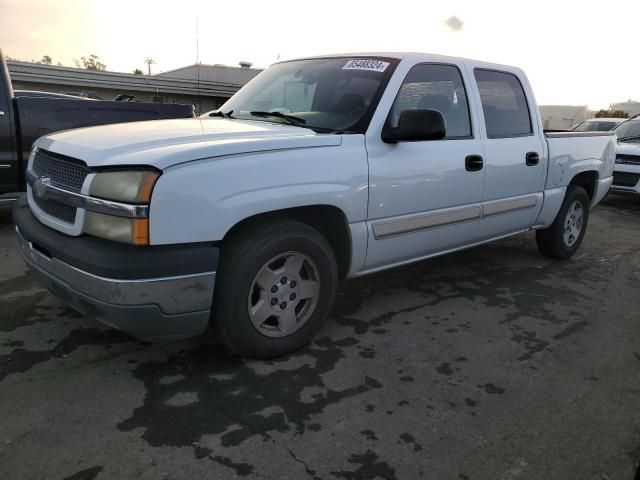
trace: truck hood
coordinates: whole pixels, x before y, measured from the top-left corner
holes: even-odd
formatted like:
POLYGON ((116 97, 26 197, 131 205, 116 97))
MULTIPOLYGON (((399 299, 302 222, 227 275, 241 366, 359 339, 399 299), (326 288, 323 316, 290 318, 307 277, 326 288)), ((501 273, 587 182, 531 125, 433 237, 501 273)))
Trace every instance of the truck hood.
POLYGON ((98 167, 132 165, 151 165, 162 170, 177 164, 195 160, 276 150, 311 148, 341 145, 341 135, 319 134, 309 129, 268 122, 217 118, 207 119, 189 119, 159 120, 117 124, 64 131, 45 136, 35 142, 36 147, 85 161, 89 167, 98 167))
POLYGON ((640 143, 622 142, 617 144, 616 152, 617 154, 636 155, 640 155, 640 143))

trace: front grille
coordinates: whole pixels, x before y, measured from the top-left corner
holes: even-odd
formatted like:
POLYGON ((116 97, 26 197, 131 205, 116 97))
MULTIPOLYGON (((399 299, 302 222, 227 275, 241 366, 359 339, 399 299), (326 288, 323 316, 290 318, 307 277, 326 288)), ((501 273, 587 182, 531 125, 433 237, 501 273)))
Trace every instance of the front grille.
POLYGON ((53 185, 78 193, 80 192, 85 179, 89 172, 88 168, 84 162, 49 152, 38 150, 34 158, 32 170, 36 173, 38 177, 48 177, 53 185))
POLYGON ((76 208, 53 200, 44 200, 34 195, 34 199, 39 208, 49 215, 57 218, 67 223, 72 224, 75 222, 76 214, 76 208))
POLYGON ((632 187, 636 186, 640 180, 640 174, 631 173, 623 172, 614 172, 613 177, 613 185, 617 186, 632 187))
POLYGON ((618 154, 616 156, 616 163, 625 164, 631 164, 640 165, 640 155, 618 154))
MULTIPOLYGON (((33 161, 32 170, 38 177, 48 177, 53 185, 76 193, 80 193, 85 179, 89 172, 88 168, 84 162, 50 152, 39 150, 36 153, 33 161)), ((75 223, 76 213, 76 208, 53 200, 42 199, 34 195, 35 202, 39 208, 49 215, 70 224, 75 223)))

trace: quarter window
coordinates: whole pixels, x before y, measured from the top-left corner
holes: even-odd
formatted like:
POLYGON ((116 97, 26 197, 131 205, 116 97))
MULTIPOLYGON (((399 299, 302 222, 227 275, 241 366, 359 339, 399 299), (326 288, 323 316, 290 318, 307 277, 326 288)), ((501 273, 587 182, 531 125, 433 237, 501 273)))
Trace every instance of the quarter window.
POLYGON ((429 109, 438 110, 445 119, 447 139, 460 138, 466 138, 471 136, 471 126, 467 98, 461 75, 457 67, 449 65, 427 64, 421 64, 413 67, 407 75, 396 99, 389 118, 389 126, 393 128, 397 127, 399 117, 403 111, 417 109, 429 109))
POLYGON ((480 94, 488 138, 505 138, 517 136, 532 135, 532 127, 528 105, 522 85, 516 76, 510 73, 488 70, 476 69, 474 73, 480 94))

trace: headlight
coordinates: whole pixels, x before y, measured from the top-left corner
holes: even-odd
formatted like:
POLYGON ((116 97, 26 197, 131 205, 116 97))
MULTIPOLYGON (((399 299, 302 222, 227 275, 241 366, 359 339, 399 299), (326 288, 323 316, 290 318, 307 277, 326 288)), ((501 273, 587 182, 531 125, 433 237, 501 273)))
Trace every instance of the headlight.
MULTIPOLYGON (((90 196, 123 203, 149 205, 151 198, 151 193, 160 173, 154 170, 136 170, 132 171, 118 171, 97 173, 91 184, 89 191, 90 196)), ((149 223, 148 218, 128 218, 87 211, 85 215, 84 232, 99 237, 116 241, 138 245, 149 245, 149 223)))
POLYGON ((128 203, 139 203, 144 204, 150 201, 152 189, 156 181, 160 174, 156 171, 142 170, 134 171, 118 171, 98 173, 92 181, 89 192, 91 196, 128 203))

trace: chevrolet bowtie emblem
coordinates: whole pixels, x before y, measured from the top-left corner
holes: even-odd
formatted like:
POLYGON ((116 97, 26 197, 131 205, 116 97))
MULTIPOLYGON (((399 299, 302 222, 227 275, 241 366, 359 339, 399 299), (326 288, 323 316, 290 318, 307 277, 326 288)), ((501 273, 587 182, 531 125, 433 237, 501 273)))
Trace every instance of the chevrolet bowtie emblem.
POLYGON ((51 185, 49 177, 39 177, 33 184, 33 191, 36 196, 42 198, 46 197, 47 186, 51 185))

